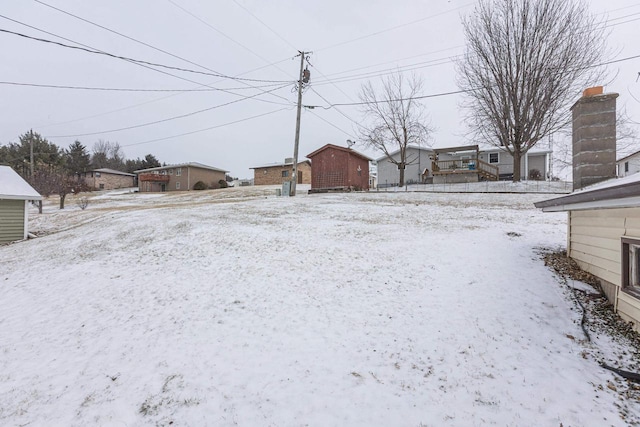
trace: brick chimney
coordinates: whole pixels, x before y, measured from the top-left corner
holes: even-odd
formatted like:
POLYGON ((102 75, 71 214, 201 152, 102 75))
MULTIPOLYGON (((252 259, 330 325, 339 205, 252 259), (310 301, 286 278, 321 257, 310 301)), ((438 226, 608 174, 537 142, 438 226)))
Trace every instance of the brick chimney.
POLYGON ((602 85, 584 90, 582 97, 571 107, 573 126, 572 134, 573 156, 573 191, 592 184, 616 177, 616 103, 617 93, 604 94, 602 85))

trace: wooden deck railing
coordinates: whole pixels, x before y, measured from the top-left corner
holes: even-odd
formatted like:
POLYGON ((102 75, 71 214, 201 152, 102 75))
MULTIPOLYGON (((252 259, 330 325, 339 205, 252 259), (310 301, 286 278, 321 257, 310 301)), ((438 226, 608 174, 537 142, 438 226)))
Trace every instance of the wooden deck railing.
POLYGON ((435 175, 455 174, 466 173, 477 173, 487 179, 492 180, 498 180, 499 175, 497 166, 492 165, 481 160, 473 158, 474 159, 452 160, 440 160, 432 162, 432 170, 435 175))

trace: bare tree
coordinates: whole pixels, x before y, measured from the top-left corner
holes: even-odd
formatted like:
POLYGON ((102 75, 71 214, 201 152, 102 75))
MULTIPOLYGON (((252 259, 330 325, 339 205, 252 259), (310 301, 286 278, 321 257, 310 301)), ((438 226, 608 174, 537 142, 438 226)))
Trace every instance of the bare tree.
POLYGON ((378 93, 370 82, 363 85, 360 94, 360 99, 364 104, 363 111, 366 121, 371 123, 370 125, 364 124, 359 128, 360 138, 369 146, 385 154, 389 162, 395 164, 399 170, 399 185, 404 186, 404 178, 405 166, 411 163, 412 159, 407 159, 407 148, 410 144, 419 145, 426 145, 431 130, 427 123, 426 116, 423 106, 414 98, 420 94, 423 82, 414 76, 407 80, 400 74, 395 74, 382 81, 382 90, 378 93), (399 155, 397 160, 392 154, 399 149, 399 155))
POLYGON ((469 100, 465 105, 473 132, 483 141, 504 148, 514 159, 513 181, 519 181, 521 176, 520 163, 522 156, 540 140, 562 128, 571 118, 567 113, 572 101, 578 98, 581 90, 603 81, 604 75, 598 63, 602 61, 605 48, 605 27, 590 14, 585 3, 579 0, 480 0, 473 14, 462 20, 468 48, 462 59, 457 62, 460 88, 468 94, 469 100))

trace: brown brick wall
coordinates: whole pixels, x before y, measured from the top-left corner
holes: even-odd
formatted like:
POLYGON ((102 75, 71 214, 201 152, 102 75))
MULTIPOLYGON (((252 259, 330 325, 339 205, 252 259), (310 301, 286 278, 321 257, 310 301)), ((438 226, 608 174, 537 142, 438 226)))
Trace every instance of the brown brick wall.
POLYGON ((100 176, 96 176, 97 172, 89 172, 84 175, 84 180, 89 186, 96 190, 109 190, 121 188, 134 187, 134 177, 101 172, 99 172, 100 176))
MULTIPOLYGON (((219 181, 225 179, 225 172, 215 171, 201 168, 184 166, 180 168, 174 167, 161 170, 160 173, 164 171, 165 175, 169 176, 169 180, 165 185, 165 191, 185 191, 192 190, 196 182, 203 181, 210 188, 220 188, 219 181), (177 174, 180 169, 180 175, 177 174), (179 182, 179 188, 176 187, 179 182)), ((155 182, 150 182, 148 185, 146 181, 139 181, 139 192, 161 192, 163 183, 155 182)))
MULTIPOLYGON (((283 182, 291 180, 292 170, 293 169, 292 165, 281 165, 277 166, 258 168, 254 169, 254 185, 281 185, 283 182), (287 171, 288 172, 286 177, 281 176, 283 171, 287 171)), ((311 184, 311 166, 306 162, 300 162, 298 165, 298 183, 305 184, 311 184)))

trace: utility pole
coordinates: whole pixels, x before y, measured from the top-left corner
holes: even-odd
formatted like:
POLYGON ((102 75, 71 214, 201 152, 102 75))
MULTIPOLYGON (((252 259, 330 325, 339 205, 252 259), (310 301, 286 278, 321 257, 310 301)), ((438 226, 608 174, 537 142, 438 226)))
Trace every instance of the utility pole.
POLYGON ((309 82, 309 71, 304 69, 304 64, 305 56, 308 52, 299 51, 301 57, 299 78, 298 83, 298 94, 297 113, 295 137, 294 152, 293 164, 291 181, 290 192, 290 196, 296 196, 297 176, 298 152, 301 115, 302 99, 302 94, 303 84, 309 82))

